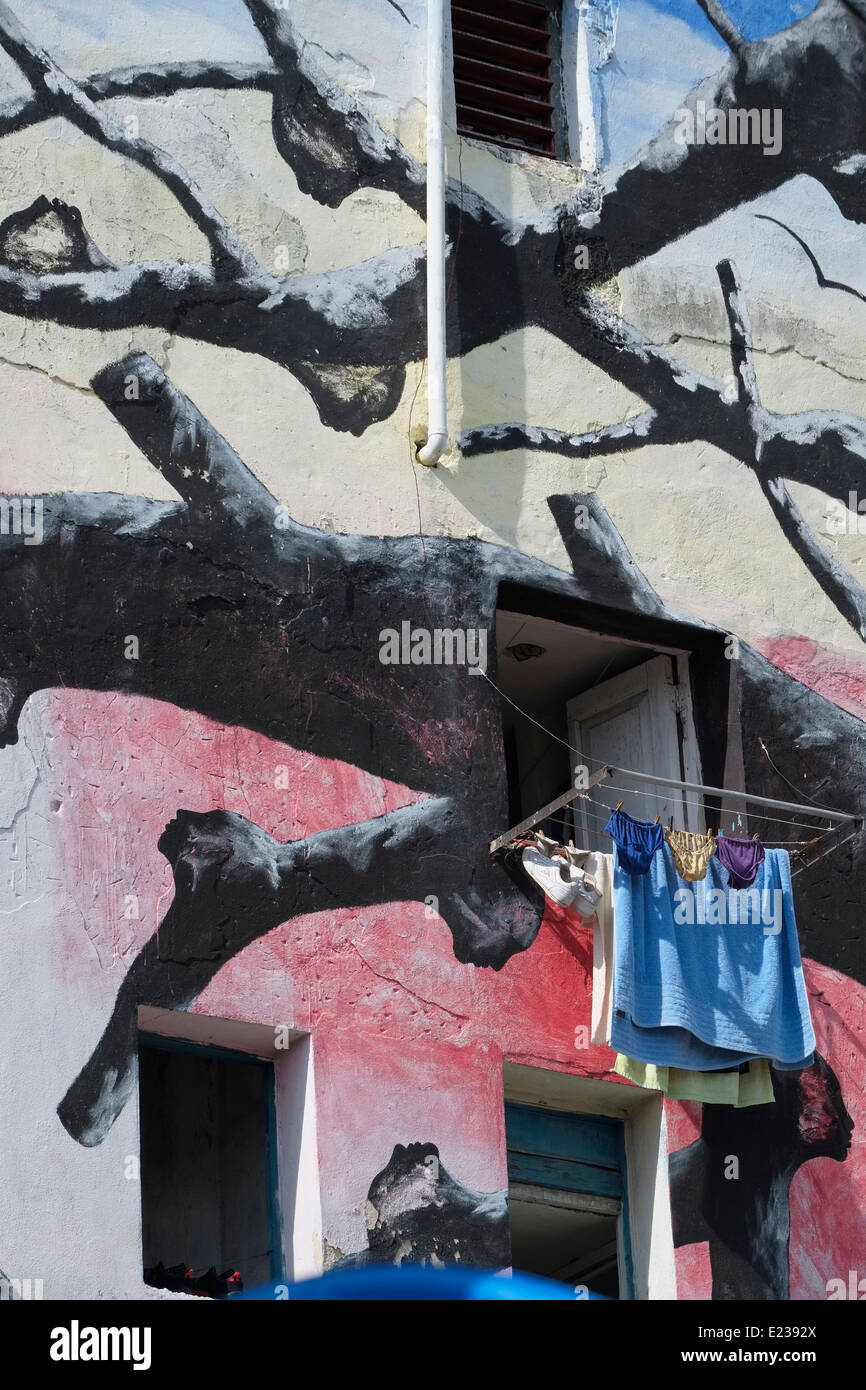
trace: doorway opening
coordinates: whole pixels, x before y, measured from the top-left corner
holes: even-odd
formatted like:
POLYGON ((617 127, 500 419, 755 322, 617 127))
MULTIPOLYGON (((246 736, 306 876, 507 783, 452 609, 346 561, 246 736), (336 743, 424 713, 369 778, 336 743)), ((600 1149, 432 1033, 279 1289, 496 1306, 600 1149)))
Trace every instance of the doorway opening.
MULTIPOLYGON (((700 783, 700 761, 692 711, 688 651, 575 627, 549 618, 503 608, 496 611, 497 677, 501 692, 510 824, 516 824, 575 785, 578 767, 588 778, 608 764, 678 780, 700 783)), ((626 786, 617 777, 594 788, 589 798, 580 798, 537 827, 557 840, 573 838, 583 849, 609 851, 610 841, 602 831, 611 810, 619 801, 636 820, 651 820, 657 816, 686 830, 701 830, 704 810, 696 794, 648 784, 626 786)))
POLYGON ((139 1035, 140 1164, 144 1279, 150 1285, 219 1299, 280 1277, 279 1219, 277 1210, 273 1063, 248 1054, 155 1036, 139 1035))

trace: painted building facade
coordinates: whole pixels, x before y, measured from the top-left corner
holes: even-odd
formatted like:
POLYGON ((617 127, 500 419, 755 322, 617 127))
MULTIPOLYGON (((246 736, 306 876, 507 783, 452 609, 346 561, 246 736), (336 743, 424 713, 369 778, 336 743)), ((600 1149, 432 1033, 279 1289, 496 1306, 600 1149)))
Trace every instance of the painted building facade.
MULTIPOLYGON (((775 1076, 775 1103, 753 1110, 667 1101, 612 1074, 613 1052, 589 1042, 593 929, 549 903, 493 838, 569 786, 578 750, 603 763, 618 709, 650 711, 634 757, 660 776, 664 758, 689 781, 860 813, 866 767, 866 593, 860 581, 866 429, 863 381, 866 4, 851 0, 718 7, 685 0, 594 0, 551 7, 550 150, 518 150, 514 109, 502 142, 465 132, 476 70, 448 39, 448 450, 434 469, 416 461, 426 422, 425 224, 426 12, 422 0, 227 0, 98 5, 0 5, 0 269, 1 863, 0 1271, 7 1280, 42 1279, 45 1298, 162 1296, 142 1279, 146 1263, 239 1263, 228 1219, 202 1244, 165 1192, 165 1130, 197 1132, 231 1207, 236 1137, 266 1111, 262 1189, 244 1196, 267 1249, 249 1250, 247 1276, 296 1278, 373 1261, 510 1265, 512 1234, 540 1258, 551 1164, 605 1171, 584 1202, 565 1200, 587 1268, 603 1248, 622 1298, 820 1299, 865 1270, 863 844, 856 837, 796 877, 797 918, 819 1056, 810 1071, 775 1076), (170 1067, 152 1056, 205 1058, 264 1058, 268 1078, 236 1087, 216 1072, 154 1121, 170 1067), (435 634, 463 634, 467 660, 436 659, 435 634)), ((667 800, 670 814, 741 828, 741 804, 667 800)), ((493 42, 516 48, 534 5, 502 4, 493 42)), ((746 825, 776 843, 819 833, 807 815, 746 825)), ((596 794, 595 816, 622 796, 637 815, 647 806, 633 786, 596 794)), ((591 809, 562 835, 599 834, 591 809)))

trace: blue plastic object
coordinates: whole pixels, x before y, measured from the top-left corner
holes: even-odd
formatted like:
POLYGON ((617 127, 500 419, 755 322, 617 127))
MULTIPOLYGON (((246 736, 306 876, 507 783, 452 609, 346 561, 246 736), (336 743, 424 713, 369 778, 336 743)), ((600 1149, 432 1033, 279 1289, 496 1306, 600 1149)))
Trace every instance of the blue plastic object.
POLYGON ((296 1283, 270 1283, 239 1295, 241 1299, 259 1301, 337 1300, 346 1301, 481 1301, 520 1300, 609 1301, 604 1296, 538 1276, 516 1272, 509 1276, 502 1273, 454 1266, 442 1269, 405 1264, 399 1267, 391 1265, 372 1265, 361 1268, 330 1273, 317 1278, 296 1283))

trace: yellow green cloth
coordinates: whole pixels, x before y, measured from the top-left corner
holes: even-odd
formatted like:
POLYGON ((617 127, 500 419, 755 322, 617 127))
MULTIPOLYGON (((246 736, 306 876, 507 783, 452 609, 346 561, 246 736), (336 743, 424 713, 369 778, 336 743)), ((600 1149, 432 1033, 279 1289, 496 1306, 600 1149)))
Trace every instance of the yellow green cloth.
POLYGON ((705 1102, 715 1104, 729 1104, 737 1109, 774 1102, 774 1095, 768 1059, 751 1060, 746 1071, 697 1071, 646 1063, 618 1054, 613 1071, 643 1087, 662 1091, 669 1099, 705 1102))

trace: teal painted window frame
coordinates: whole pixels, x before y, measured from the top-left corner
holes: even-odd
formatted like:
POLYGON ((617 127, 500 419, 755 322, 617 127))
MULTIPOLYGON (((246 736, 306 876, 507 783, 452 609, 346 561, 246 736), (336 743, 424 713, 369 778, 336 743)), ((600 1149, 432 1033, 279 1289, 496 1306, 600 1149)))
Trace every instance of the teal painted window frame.
POLYGON ((516 1182, 586 1195, 620 1199, 622 1263, 620 1299, 634 1299, 634 1282, 628 1195, 628 1180, 624 1121, 613 1117, 554 1110, 507 1100, 505 1104, 506 1141, 509 1184, 516 1182))

